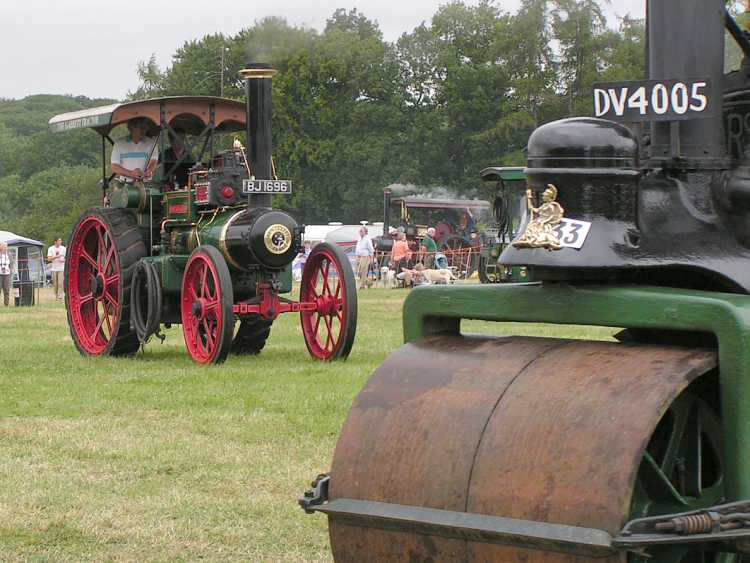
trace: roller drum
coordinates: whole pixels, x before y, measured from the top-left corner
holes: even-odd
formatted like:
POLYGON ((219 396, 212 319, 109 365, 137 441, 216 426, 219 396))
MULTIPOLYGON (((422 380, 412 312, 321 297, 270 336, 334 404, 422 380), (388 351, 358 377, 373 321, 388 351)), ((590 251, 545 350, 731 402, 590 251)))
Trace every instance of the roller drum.
MULTIPOLYGON (((691 381, 716 367, 715 352, 675 347, 517 337, 498 338, 442 336, 407 344, 389 357, 368 382, 354 404, 340 436, 332 466, 330 499, 349 498, 602 529, 615 536, 629 517, 635 479, 647 444, 664 413, 691 381)), ((331 516, 330 535, 335 561, 432 561, 575 562, 626 563, 626 554, 594 558, 398 531, 387 531, 339 522, 331 516)))

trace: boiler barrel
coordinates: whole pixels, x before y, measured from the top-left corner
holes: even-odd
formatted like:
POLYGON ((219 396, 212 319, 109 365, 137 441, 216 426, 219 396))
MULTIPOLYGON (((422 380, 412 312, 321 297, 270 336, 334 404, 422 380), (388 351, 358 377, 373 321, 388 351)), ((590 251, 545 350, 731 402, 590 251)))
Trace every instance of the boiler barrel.
POLYGON ((244 210, 224 212, 211 221, 207 221, 203 226, 199 227, 198 238, 201 244, 209 244, 218 248, 226 260, 230 270, 245 271, 255 266, 261 266, 272 269, 282 269, 291 263, 299 251, 299 228, 297 222, 290 216, 284 212, 262 208, 252 208, 244 210))

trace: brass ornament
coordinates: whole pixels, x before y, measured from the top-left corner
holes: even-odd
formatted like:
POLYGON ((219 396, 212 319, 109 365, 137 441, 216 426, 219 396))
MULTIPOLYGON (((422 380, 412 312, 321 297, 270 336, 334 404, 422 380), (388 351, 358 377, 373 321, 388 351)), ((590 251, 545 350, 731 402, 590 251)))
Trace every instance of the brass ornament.
POLYGON ((139 201, 138 208, 138 212, 141 213, 146 209, 147 205, 147 197, 146 190, 144 182, 141 180, 133 183, 132 185, 137 188, 138 192, 139 201))
MULTIPOLYGON (((228 230, 233 221, 245 213, 245 210, 236 212, 223 226, 219 235, 219 248, 226 261, 242 272, 248 270, 240 264, 234 259, 229 251, 226 241, 228 230)), ((211 225, 219 210, 218 208, 214 211, 214 215, 205 228, 211 225)))
POLYGON ((543 202, 539 207, 535 207, 534 194, 530 188, 526 190, 529 211, 531 215, 530 221, 520 238, 512 243, 515 248, 545 248, 549 250, 558 250, 562 248, 559 238, 555 232, 555 228, 559 225, 564 215, 564 208, 556 201, 557 195, 557 188, 549 183, 542 196, 543 202))
POLYGON ((196 227, 192 227, 188 234, 186 245, 189 252, 192 252, 200 243, 198 236, 198 232, 196 227))
POLYGON ((268 68, 251 68, 247 69, 243 69, 239 71, 239 75, 244 79, 257 79, 272 78, 278 71, 274 69, 268 68))
POLYGON ((289 250, 292 244, 292 233, 285 225, 279 224, 274 224, 267 228, 264 235, 264 242, 267 249, 274 254, 282 254, 289 250))

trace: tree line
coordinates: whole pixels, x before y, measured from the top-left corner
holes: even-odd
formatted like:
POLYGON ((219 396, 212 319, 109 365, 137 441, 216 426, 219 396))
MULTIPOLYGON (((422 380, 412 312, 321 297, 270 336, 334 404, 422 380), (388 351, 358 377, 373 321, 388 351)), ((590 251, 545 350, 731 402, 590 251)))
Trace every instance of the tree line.
MULTIPOLYGON (((132 100, 167 95, 221 95, 242 99, 245 93, 238 72, 248 61, 269 62, 280 72, 274 79, 274 153, 278 175, 295 180, 295 195, 278 202, 304 222, 379 220, 382 214, 382 187, 395 182, 445 186, 460 192, 478 188, 478 171, 489 165, 523 165, 526 140, 536 126, 561 117, 591 114, 591 85, 598 81, 640 78, 644 73, 644 22, 628 17, 619 20, 617 30, 609 27, 598 0, 523 0, 517 13, 507 13, 489 0, 470 6, 458 1, 441 6, 430 20, 392 42, 386 41, 377 23, 356 10, 335 10, 322 31, 295 26, 278 17, 264 18, 234 35, 215 34, 186 42, 174 52, 170 66, 161 69, 153 58, 138 65, 139 82, 129 96, 132 100)), ((84 207, 97 203, 100 149, 97 135, 87 131, 52 136, 45 128, 50 115, 110 102, 79 97, 35 96, 18 101, 0 101, 0 228, 49 241, 60 232, 65 236, 84 207)))

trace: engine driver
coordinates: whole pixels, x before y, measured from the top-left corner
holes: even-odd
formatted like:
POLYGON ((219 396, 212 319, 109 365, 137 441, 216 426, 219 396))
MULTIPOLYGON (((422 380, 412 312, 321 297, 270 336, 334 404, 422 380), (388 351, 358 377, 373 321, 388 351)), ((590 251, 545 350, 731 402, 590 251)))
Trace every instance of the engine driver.
POLYGON ((114 143, 111 158, 112 171, 119 176, 120 180, 126 182, 141 181, 151 177, 158 162, 158 155, 155 149, 155 139, 146 135, 148 128, 148 119, 140 117, 131 119, 126 123, 130 136, 118 140, 114 143))
POLYGON ((166 149, 164 156, 164 160, 166 171, 172 171, 172 183, 173 187, 186 187, 188 183, 188 179, 190 168, 195 164, 195 160, 187 149, 186 140, 186 131, 180 124, 173 126, 170 136, 172 143, 170 147, 166 149))

